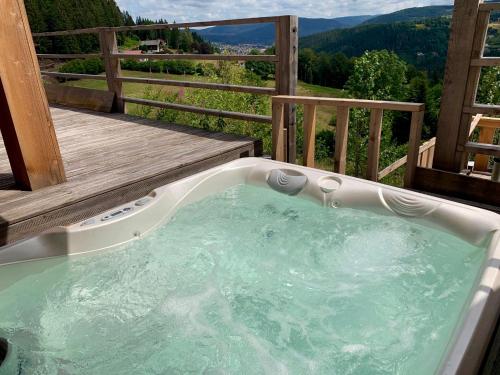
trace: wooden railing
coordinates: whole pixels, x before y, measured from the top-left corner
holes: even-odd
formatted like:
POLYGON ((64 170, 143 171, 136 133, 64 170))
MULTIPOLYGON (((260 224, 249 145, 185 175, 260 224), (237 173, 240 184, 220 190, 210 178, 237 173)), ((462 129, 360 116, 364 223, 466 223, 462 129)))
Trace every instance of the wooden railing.
POLYGON ((468 142, 468 151, 475 154, 474 171, 483 172, 488 172, 488 168, 490 156, 500 157, 500 147, 494 144, 495 133, 497 129, 500 129, 500 118, 485 117, 482 115, 476 115, 472 123, 470 129, 469 136, 471 136, 476 128, 479 128, 479 137, 478 142, 468 142))
MULTIPOLYGON (((151 100, 134 98, 124 95, 122 84, 125 82, 219 90, 268 95, 294 95, 296 90, 298 57, 298 20, 296 16, 277 16, 269 17, 169 24, 161 24, 115 27, 102 27, 52 32, 34 33, 33 37, 59 37, 86 34, 97 34, 99 39, 101 53, 81 54, 38 54, 39 59, 75 59, 97 57, 103 59, 105 67, 105 76, 99 75, 65 73, 49 71, 41 71, 42 75, 61 78, 106 80, 109 91, 115 94, 114 111, 119 112, 125 112, 125 103, 132 103, 195 113, 211 116, 222 117, 262 123, 272 123, 272 118, 268 116, 211 109, 182 104, 177 104, 151 100), (140 55, 118 52, 117 33, 121 32, 145 30, 178 29, 224 25, 260 24, 263 23, 275 23, 275 43, 276 51, 274 55, 239 55, 217 54, 154 54, 140 55), (145 59, 152 60, 194 60, 227 61, 263 61, 275 64, 275 88, 232 85, 219 83, 191 82, 172 80, 127 77, 122 75, 120 60, 125 59, 145 59)), ((286 160, 295 160, 295 111, 293 105, 285 105, 284 125, 287 130, 288 155, 286 160)))
MULTIPOLYGON (((418 156, 416 165, 420 167, 432 168, 436 139, 435 137, 422 144, 419 148, 418 156)), ((389 176, 389 175, 407 164, 408 158, 407 156, 404 156, 382 170, 378 174, 378 179, 380 180, 385 177, 389 176)))
POLYGON ((425 107, 424 104, 386 101, 378 101, 354 99, 326 98, 289 96, 274 96, 273 101, 272 159, 284 162, 286 153, 286 130, 284 125, 285 105, 299 104, 304 106, 304 134, 303 165, 314 168, 315 142, 316 114, 317 106, 325 106, 336 107, 337 116, 334 157, 334 172, 346 174, 346 161, 350 108, 358 108, 370 110, 369 138, 368 149, 368 164, 366 178, 375 181, 380 178, 379 167, 380 146, 383 116, 384 110, 411 112, 411 124, 408 155, 404 162, 409 164, 405 174, 405 186, 412 186, 415 168, 421 155, 419 147, 425 107))

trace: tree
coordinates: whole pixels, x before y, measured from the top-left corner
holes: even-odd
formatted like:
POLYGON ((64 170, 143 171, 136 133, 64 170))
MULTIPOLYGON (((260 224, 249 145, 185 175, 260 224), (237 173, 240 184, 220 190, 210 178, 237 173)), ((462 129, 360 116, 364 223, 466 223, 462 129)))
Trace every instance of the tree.
POLYGON ((483 104, 492 104, 496 105, 500 104, 500 67, 491 67, 489 68, 485 68, 482 72, 478 90, 477 99, 476 101, 483 104))
POLYGON ((366 52, 360 57, 355 60, 353 70, 345 86, 350 92, 353 97, 372 100, 401 100, 405 97, 407 64, 399 57, 395 53, 385 50, 375 51, 366 52))
MULTIPOLYGON (((407 67, 405 62, 394 53, 386 50, 366 52, 354 62, 353 71, 345 85, 353 98, 375 100, 403 100, 406 95, 406 77, 407 67)), ((366 167, 366 153, 369 135, 368 114, 367 110, 351 110, 348 149, 348 156, 351 172, 356 176, 362 176, 366 167)), ((392 143, 392 114, 385 113, 382 129, 381 152, 380 157, 382 166, 399 154, 399 150, 392 143)))
MULTIPOLYGON (((262 61, 247 61, 245 64, 245 68, 249 71, 257 75, 264 80, 268 79, 275 74, 275 64, 262 61)), ((257 49, 253 49, 248 53, 251 55, 260 55, 261 53, 257 49)), ((275 52, 274 48, 270 48, 263 52, 266 54, 274 54, 275 52)))

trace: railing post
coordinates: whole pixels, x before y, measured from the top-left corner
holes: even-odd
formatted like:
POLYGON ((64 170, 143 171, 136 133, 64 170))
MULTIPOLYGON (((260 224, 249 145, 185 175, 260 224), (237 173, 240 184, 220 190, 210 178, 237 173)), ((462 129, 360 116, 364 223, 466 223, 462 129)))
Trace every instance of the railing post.
MULTIPOLYGON (((493 144, 496 129, 487 127, 481 127, 481 122, 479 122, 480 131, 479 136, 478 142, 486 144, 493 144)), ((486 172, 488 170, 488 166, 490 157, 487 155, 476 154, 474 168, 475 170, 480 171, 486 172)))
POLYGON ((113 112, 125 113, 125 106, 123 100, 122 84, 120 80, 116 79, 121 77, 121 67, 119 58, 113 57, 112 54, 118 53, 118 46, 115 31, 111 30, 101 29, 99 32, 99 40, 105 68, 108 88, 109 91, 114 93, 115 97, 113 105, 113 112))
POLYGON ((304 107, 304 117, 303 121, 304 133, 303 158, 303 165, 309 167, 314 168, 315 164, 315 149, 316 109, 316 105, 312 104, 305 104, 304 107))
POLYGON ((284 103, 275 102, 273 99, 272 106, 272 159, 279 161, 286 161, 285 148, 285 140, 284 117, 284 103))
MULTIPOLYGON (((297 16, 281 16, 276 23, 276 38, 275 42, 276 52, 278 59, 275 76, 276 80, 276 90, 279 95, 295 95, 297 82, 298 68, 298 20, 297 16)), ((284 124, 287 136, 287 161, 291 163, 296 163, 296 106, 293 104, 284 104, 284 124)))
POLYGON ((380 151, 381 136, 383 116, 383 109, 372 109, 370 115, 369 131, 368 154, 367 179, 374 181, 378 181, 378 174, 380 151))
POLYGON ((349 116, 349 107, 337 107, 337 113, 336 128, 335 141, 334 164, 334 172, 342 174, 346 174, 346 164, 347 144, 348 138, 349 116))
POLYGON ((404 186, 407 188, 411 188, 413 185, 413 181, 419 157, 420 149, 420 144, 422 128, 424 116, 424 111, 417 112, 412 112, 410 134, 408 146, 408 154, 406 172, 404 178, 404 186))

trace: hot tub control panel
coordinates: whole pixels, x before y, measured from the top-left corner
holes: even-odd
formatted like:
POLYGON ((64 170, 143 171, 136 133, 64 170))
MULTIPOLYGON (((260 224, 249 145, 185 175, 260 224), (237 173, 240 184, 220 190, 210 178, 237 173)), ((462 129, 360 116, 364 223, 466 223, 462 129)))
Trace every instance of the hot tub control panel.
POLYGON ((134 202, 129 203, 126 205, 112 211, 110 211, 97 218, 91 218, 81 223, 80 226, 89 226, 97 224, 100 222, 106 222, 123 217, 133 212, 137 209, 142 208, 146 206, 154 200, 154 198, 150 196, 146 196, 141 198, 134 202))

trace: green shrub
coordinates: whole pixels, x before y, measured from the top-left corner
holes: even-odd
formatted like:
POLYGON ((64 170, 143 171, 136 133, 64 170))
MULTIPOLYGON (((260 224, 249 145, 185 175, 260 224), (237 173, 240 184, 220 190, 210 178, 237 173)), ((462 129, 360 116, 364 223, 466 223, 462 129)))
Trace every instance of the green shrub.
POLYGON ((89 74, 97 75, 105 71, 104 65, 102 60, 98 58, 91 58, 89 59, 76 59, 68 62, 64 64, 59 68, 59 72, 66 73, 89 74))

